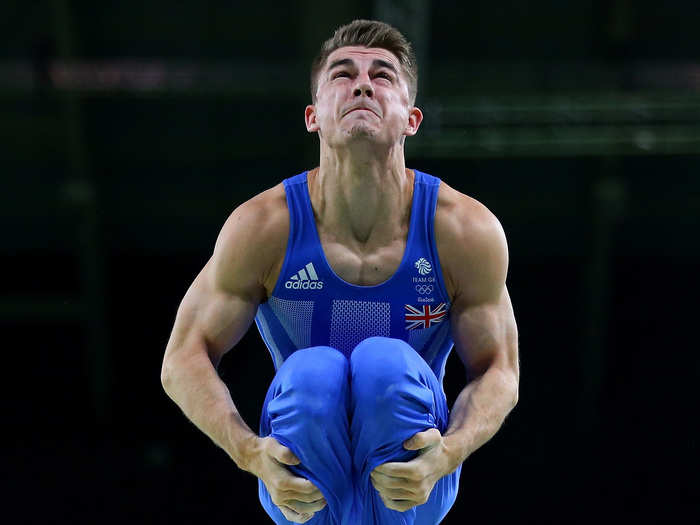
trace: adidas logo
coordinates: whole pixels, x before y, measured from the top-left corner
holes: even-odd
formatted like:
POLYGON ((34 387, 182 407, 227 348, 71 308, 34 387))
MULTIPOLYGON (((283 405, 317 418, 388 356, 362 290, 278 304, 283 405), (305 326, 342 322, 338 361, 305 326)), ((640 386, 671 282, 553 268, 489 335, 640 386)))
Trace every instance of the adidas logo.
POLYGON ((307 290, 322 289, 324 282, 320 281, 312 263, 308 263, 304 268, 300 270, 290 277, 290 279, 286 281, 285 288, 290 289, 300 289, 307 290))

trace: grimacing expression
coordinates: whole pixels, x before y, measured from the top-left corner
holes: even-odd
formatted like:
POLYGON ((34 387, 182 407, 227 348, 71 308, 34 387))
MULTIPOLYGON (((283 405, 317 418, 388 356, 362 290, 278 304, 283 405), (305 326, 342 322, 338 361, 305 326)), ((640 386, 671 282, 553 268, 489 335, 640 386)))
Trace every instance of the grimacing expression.
POLYGON ((308 132, 318 132, 322 139, 330 145, 347 143, 352 140, 370 138, 374 143, 391 144, 400 141, 403 136, 415 134, 422 119, 421 111, 411 105, 407 83, 398 60, 390 51, 380 48, 369 48, 357 46, 339 48, 330 54, 323 69, 319 72, 315 104, 306 107, 306 121, 308 132))

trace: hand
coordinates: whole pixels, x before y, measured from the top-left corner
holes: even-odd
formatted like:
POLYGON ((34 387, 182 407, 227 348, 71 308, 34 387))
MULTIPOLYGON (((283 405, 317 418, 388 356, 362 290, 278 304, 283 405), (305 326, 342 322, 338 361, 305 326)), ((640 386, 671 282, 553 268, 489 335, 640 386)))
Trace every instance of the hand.
POLYGON ((408 450, 419 450, 419 457, 407 462, 394 462, 386 463, 376 467, 370 475, 372 483, 387 508, 401 512, 408 510, 415 506, 423 504, 427 501, 435 484, 438 480, 456 469, 458 464, 453 466, 452 456, 445 445, 445 440, 438 429, 433 428, 416 434, 402 445, 408 450))
POLYGON ((284 465, 298 465, 300 461, 289 448, 285 447, 272 437, 257 438, 256 448, 257 452, 254 459, 251 463, 251 472, 263 481, 271 497, 272 501, 281 511, 287 520, 298 523, 304 523, 312 518, 315 513, 326 506, 326 501, 319 489, 308 480, 294 475, 284 465))

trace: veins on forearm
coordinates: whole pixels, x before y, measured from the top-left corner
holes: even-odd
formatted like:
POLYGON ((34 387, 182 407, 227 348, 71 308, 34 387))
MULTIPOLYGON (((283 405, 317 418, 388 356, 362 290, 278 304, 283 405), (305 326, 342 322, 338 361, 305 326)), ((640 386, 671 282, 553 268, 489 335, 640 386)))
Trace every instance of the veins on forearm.
POLYGON ((490 368, 481 376, 475 379, 465 386, 458 396, 451 413, 449 425, 445 435, 454 435, 460 444, 462 461, 485 443, 498 431, 506 417, 515 405, 517 398, 517 386, 514 379, 510 378, 508 374, 498 369, 490 368))

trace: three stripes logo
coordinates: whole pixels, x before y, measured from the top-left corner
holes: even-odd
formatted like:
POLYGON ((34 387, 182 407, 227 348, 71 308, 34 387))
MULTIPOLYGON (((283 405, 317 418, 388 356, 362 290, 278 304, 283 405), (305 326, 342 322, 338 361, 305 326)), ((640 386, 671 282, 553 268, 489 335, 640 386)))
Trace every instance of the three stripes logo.
POLYGON ((290 277, 285 283, 285 288, 299 290, 309 290, 322 289, 324 283, 319 278, 312 263, 310 262, 303 268, 290 277))

